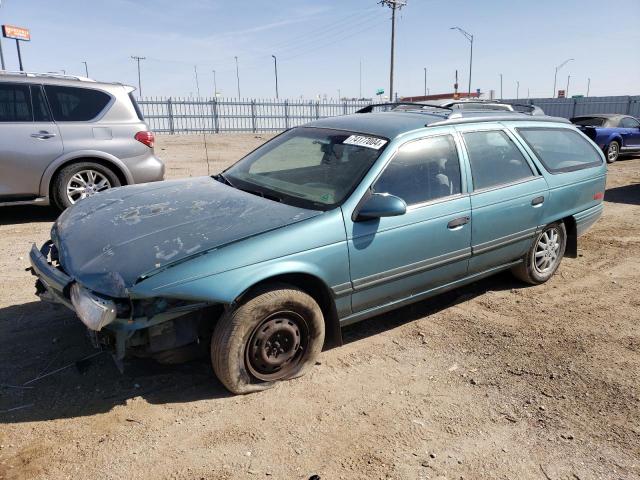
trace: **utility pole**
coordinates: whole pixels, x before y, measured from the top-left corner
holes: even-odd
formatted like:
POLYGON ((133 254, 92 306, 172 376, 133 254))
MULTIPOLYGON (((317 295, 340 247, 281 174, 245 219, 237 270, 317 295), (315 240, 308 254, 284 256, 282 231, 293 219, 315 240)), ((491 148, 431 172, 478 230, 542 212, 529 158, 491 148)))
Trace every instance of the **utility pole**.
POLYGON ((135 56, 131 56, 131 58, 137 61, 138 80, 139 88, 139 99, 142 99, 141 78, 140 67, 140 61, 146 59, 146 57, 135 56))
POLYGON ((278 81, 277 62, 277 57, 274 55, 272 55, 272 56, 274 60, 275 81, 275 87, 276 95, 276 99, 279 99, 278 86, 278 81))
POLYGON ((403 0, 380 0, 380 5, 390 7, 392 11, 391 43, 390 60, 390 80, 389 97, 391 102, 393 102, 393 96, 394 92, 393 88, 394 78, 394 61, 395 39, 395 26, 396 10, 398 10, 405 6, 407 2, 403 0))
POLYGON ((197 96, 198 100, 200 100, 200 96, 199 81, 198 77, 197 66, 194 65, 194 69, 196 85, 197 96))
MULTIPOLYGON (((2 49, 1 38, 0 40, 0 68, 1 70, 5 70, 5 64, 4 57, 2 49)), ((2 5, 1 0, 0 1, 0 8, 2 5)))
POLYGON ((214 88, 214 98, 217 98, 218 90, 217 92, 216 74, 216 70, 212 70, 213 74, 214 88))
POLYGON ((363 98, 362 97, 362 60, 360 60, 359 65, 359 99, 363 98))
POLYGON ((589 78, 588 77, 587 89, 586 96, 588 97, 589 95, 591 79, 589 78))
POLYGON ((84 63, 85 69, 85 75, 88 79, 89 76, 88 71, 88 66, 86 61, 82 61, 83 65, 84 63))
POLYGON ((424 67, 424 95, 427 96, 427 69, 428 68, 424 67))
POLYGON ((503 75, 504 74, 500 73, 500 98, 502 101, 503 97, 503 75))
POLYGON ((516 99, 519 99, 519 90, 520 82, 518 81, 516 81, 517 86, 516 93, 516 99))
POLYGON ((240 87, 239 76, 238 57, 234 55, 236 67, 237 83, 237 91, 238 99, 240 99, 240 87))
POLYGON ((566 60, 559 65, 555 67, 554 83, 554 87, 553 94, 552 98, 556 98, 557 93, 556 89, 557 81, 557 76, 558 70, 568 63, 569 62, 575 60, 572 58, 566 60))
POLYGON ((338 100, 342 99, 341 98, 341 90, 339 89, 337 89, 338 93, 338 100))
POLYGON ((470 60, 469 75, 468 94, 470 97, 471 91, 472 70, 473 50, 473 46, 474 36, 461 28, 456 26, 449 28, 452 30, 457 30, 470 41, 470 60))
POLYGON ((570 79, 571 75, 568 75, 567 80, 566 90, 565 95, 566 98, 569 98, 569 87, 570 79))

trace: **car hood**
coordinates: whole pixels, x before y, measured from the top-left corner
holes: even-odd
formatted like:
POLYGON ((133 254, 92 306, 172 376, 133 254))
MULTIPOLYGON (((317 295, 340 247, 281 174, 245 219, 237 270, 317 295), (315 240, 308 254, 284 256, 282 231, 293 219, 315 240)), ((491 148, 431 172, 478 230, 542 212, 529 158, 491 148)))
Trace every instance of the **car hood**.
POLYGON ((129 289, 141 275, 224 245, 309 218, 321 212, 286 205, 227 186, 210 177, 136 185, 111 190, 81 201, 67 210, 59 217, 52 230, 52 237, 57 247, 61 264, 66 273, 85 286, 97 292, 114 297, 126 297, 129 289))

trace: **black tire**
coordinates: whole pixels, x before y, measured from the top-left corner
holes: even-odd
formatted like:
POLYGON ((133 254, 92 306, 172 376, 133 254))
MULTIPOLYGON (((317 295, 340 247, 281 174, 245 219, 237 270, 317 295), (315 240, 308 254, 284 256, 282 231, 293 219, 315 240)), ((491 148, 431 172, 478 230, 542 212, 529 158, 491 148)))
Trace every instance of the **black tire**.
POLYGON ((613 163, 619 158, 620 150, 620 144, 616 141, 612 141, 607 147, 605 154, 606 159, 608 163, 613 163))
POLYGON ((551 278, 559 266, 564 255, 566 247, 567 237, 565 226, 563 222, 557 222, 548 225, 536 236, 529 250, 523 259, 523 262, 512 268, 512 273, 521 280, 527 283, 535 285, 542 284, 551 278), (546 244, 550 242, 544 242, 545 238, 549 238, 552 234, 551 232, 555 232, 558 237, 556 242, 558 245, 554 258, 551 250, 547 250, 541 247, 541 241, 546 244), (541 254, 540 260, 544 261, 545 257, 553 260, 547 268, 541 269, 536 263, 536 253, 541 254))
POLYGON ((325 333, 325 325, 321 309, 314 299, 304 292, 292 286, 284 284, 272 284, 257 289, 247 295, 238 306, 225 312, 216 324, 211 341, 211 357, 213 368, 218 378, 228 390, 235 394, 244 394, 271 388, 277 381, 291 379, 301 376, 313 365, 323 346, 325 333), (268 358, 264 361, 274 363, 261 363, 264 358, 255 352, 266 354, 268 358), (274 365, 279 362, 287 362, 278 367, 274 365))
POLYGON ((58 172, 53 181, 50 194, 54 204, 60 209, 63 210, 71 206, 74 202, 71 201, 67 194, 67 186, 74 175, 84 172, 91 171, 96 172, 104 177, 108 181, 108 185, 104 190, 111 188, 117 187, 121 185, 120 181, 114 171, 100 164, 92 162, 79 162, 67 166, 58 172))

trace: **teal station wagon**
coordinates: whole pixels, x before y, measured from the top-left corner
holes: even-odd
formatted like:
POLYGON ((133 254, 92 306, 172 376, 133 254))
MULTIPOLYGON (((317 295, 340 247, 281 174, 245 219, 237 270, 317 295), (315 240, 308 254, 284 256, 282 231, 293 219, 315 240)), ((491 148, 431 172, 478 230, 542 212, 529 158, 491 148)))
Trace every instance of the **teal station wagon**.
POLYGON ((210 354, 215 374, 232 393, 245 393, 270 387, 277 381, 300 376, 315 360, 323 348, 340 344, 342 327, 510 268, 518 278, 533 285, 545 282, 555 273, 564 255, 576 257, 578 239, 602 214, 607 169, 601 150, 565 119, 505 112, 456 111, 428 105, 394 104, 368 107, 353 115, 324 119, 283 132, 217 176, 116 188, 79 202, 64 212, 53 226, 50 241, 29 253, 39 295, 73 308, 102 348, 110 348, 120 363, 127 355, 146 356, 172 362, 202 350, 210 354))

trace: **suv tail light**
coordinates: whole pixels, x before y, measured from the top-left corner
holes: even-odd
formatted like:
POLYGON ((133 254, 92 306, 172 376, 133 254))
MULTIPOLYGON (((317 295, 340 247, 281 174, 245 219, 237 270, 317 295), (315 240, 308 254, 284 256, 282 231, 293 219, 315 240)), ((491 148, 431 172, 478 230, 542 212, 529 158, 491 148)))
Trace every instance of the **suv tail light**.
POLYGON ((155 136, 154 138, 154 133, 150 131, 140 131, 135 134, 134 138, 138 141, 142 143, 151 148, 153 148, 154 144, 155 136))

